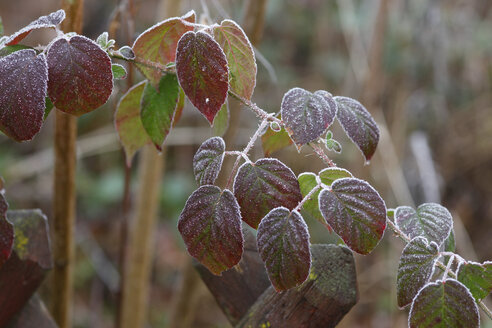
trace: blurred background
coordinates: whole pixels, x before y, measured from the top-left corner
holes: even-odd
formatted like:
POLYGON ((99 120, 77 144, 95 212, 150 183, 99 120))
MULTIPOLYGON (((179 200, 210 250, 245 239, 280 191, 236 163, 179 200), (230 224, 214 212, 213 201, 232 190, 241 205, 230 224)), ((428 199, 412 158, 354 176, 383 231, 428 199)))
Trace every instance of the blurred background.
MULTIPOLYGON (((360 153, 336 124, 331 130, 344 149, 341 154, 329 153, 337 165, 348 169, 357 177, 366 179, 380 192, 389 208, 405 205, 415 206, 425 202, 440 202, 450 210, 454 217, 457 252, 467 259, 477 261, 492 260, 492 2, 488 0, 336 0, 265 0, 264 21, 252 38, 257 47, 258 75, 253 101, 268 111, 278 112, 283 93, 296 86, 312 91, 320 89, 360 100, 375 118, 381 129, 381 140, 374 159, 366 166, 360 153)), ((113 95, 105 106, 78 119, 77 206, 77 260, 75 275, 74 327, 112 327, 118 281, 119 228, 125 175, 124 160, 112 119, 117 102, 127 86, 127 81, 118 81, 113 95)), ((179 214, 187 198, 196 187, 192 174, 192 158, 199 144, 214 134, 205 119, 187 102, 181 121, 168 137, 165 171, 161 184, 158 223, 154 235, 155 241, 149 309, 149 327, 169 327, 178 308, 177 300, 183 297, 183 272, 196 281, 185 312, 191 327, 230 327, 206 288, 189 269, 189 260, 176 227, 179 214)), ((342 321, 339 327, 407 327, 407 310, 399 310, 396 301, 396 271, 403 244, 388 231, 379 247, 369 256, 356 256, 360 301, 342 321)), ((17 144, 0 134, 0 176, 4 176, 10 208, 41 208, 49 217, 52 212, 53 114, 32 142, 17 144)), ((59 9, 59 0, 0 0, 0 12, 6 35, 11 34, 38 17, 59 9)), ((182 0, 180 13, 194 9, 198 15, 217 23, 228 17, 247 27, 250 0, 182 0)), ((85 0, 84 34, 93 39, 109 28, 119 0, 85 0)), ((135 36, 165 17, 174 1, 158 0, 133 0, 135 36)), ((292 146, 274 154, 298 174, 305 171, 318 172, 324 164, 305 150, 299 154, 292 146)), ((235 134, 228 132, 228 149, 243 146, 258 125, 253 113, 239 108, 240 123, 231 121, 235 134)), ((316 222, 310 222, 313 243, 331 242, 335 238, 316 222)), ((50 31, 34 31, 26 41, 31 45, 45 45, 55 35, 50 31)), ((113 33, 119 47, 128 44, 123 34, 113 33)), ((131 191, 136 192, 136 169, 131 170, 131 191)), ((259 143, 251 153, 255 159, 263 155, 259 143)), ((491 320, 483 320, 483 327, 492 327, 491 320)), ((116 32, 120 26, 114 20, 111 28, 116 32)), ((49 287, 41 291, 49 298, 49 287)), ((142 78, 137 73, 135 83, 142 78)), ((138 166, 138 155, 133 166, 138 166)))

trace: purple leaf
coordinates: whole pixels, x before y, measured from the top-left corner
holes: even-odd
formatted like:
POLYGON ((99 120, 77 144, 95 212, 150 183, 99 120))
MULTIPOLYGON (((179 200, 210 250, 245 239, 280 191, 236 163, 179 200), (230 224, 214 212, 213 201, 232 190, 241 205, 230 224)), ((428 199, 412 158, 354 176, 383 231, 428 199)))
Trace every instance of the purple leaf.
POLYGON ((5 45, 9 46, 11 45, 15 45, 23 39, 33 30, 43 28, 54 28, 62 22, 65 18, 65 11, 61 9, 57 11, 45 16, 40 17, 12 35, 5 41, 5 45))
POLYGON ((330 94, 325 91, 316 91, 314 94, 306 90, 299 88, 293 88, 284 95, 281 106, 281 115, 286 127, 295 143, 300 146, 315 140, 320 137, 333 122, 337 111, 337 107, 330 94))
POLYGON ((0 313, 0 327, 4 327, 8 321, 9 322, 13 315, 21 309, 40 285, 44 278, 48 270, 52 268, 51 254, 48 233, 47 218, 38 210, 22 210, 18 211, 7 211, 7 217, 14 224, 15 233, 14 248, 10 257, 0 270, 0 313))
MULTIPOLYGON (((189 24, 195 22, 195 16, 194 12, 190 12, 181 18, 176 17, 165 20, 151 27, 139 35, 135 41, 132 48, 135 55, 139 60, 147 61, 163 65, 166 65, 176 60, 176 53, 177 43, 183 34, 194 29, 193 24, 189 24)), ((149 79, 154 86, 158 84, 162 75, 160 71, 142 64, 136 64, 147 79, 149 79)))
POLYGON ((384 202, 376 190, 365 181, 354 178, 342 178, 333 182, 330 189, 323 189, 319 196, 319 207, 322 214, 333 229, 353 251, 362 254, 368 254, 377 246, 383 235, 386 225, 386 207, 384 202))
POLYGON ((45 54, 36 55, 36 51, 27 49, 18 51, 0 59, 0 130, 13 139, 17 141, 22 141, 31 140, 39 131, 42 126, 48 78, 48 69, 45 54))
POLYGON ((115 126, 121 143, 125 152, 127 166, 130 167, 134 154, 143 146, 152 142, 144 128, 140 117, 141 101, 146 82, 143 81, 129 89, 121 98, 117 106, 115 116, 115 126))
POLYGON ((469 262, 461 263, 458 269, 457 277, 458 275, 458 280, 465 285, 470 291, 474 298, 478 301, 480 301, 489 295, 492 291, 492 264, 491 260, 483 263, 469 262))
POLYGON ((466 287, 461 283, 453 279, 448 279, 444 281, 437 281, 434 283, 430 283, 420 290, 413 302, 409 315, 409 319, 408 323, 410 328, 433 328, 437 327, 450 328, 469 327, 467 328, 479 327, 479 315, 477 306, 472 296, 466 287))
POLYGON ((419 236, 425 237, 429 241, 433 241, 440 245, 441 245, 451 232, 453 224, 452 216, 447 209, 439 204, 433 203, 426 203, 419 206, 416 211, 412 208, 407 206, 401 206, 396 209, 395 214, 395 223, 403 232, 411 238, 419 236))
POLYGON ((378 126, 366 108, 356 100, 346 97, 336 96, 334 99, 338 105, 337 117, 347 135, 359 148, 368 162, 371 159, 376 149, 380 135, 378 126))
POLYGON ((234 193, 240 206, 243 220, 252 227, 256 229, 262 218, 272 210, 277 207, 285 207, 291 210, 302 200, 299 184, 292 170, 278 160, 273 158, 264 158, 258 160, 254 163, 248 162, 243 164, 239 169, 234 182, 234 193))
POLYGON ((189 253, 210 270, 214 275, 219 275, 224 271, 231 268, 240 261, 243 251, 244 240, 241 228, 241 216, 238 204, 232 193, 228 190, 222 190, 216 186, 206 185, 199 188, 189 197, 181 214, 178 224, 178 228, 187 247, 189 253))
POLYGON ((206 185, 213 185, 220 171, 225 153, 225 141, 220 137, 213 137, 203 142, 194 156, 193 161, 193 166, 195 178, 199 186, 206 185))
POLYGON ((404 307, 411 303, 417 293, 424 285, 428 283, 434 271, 434 267, 439 255, 438 245, 434 242, 429 243, 424 237, 416 237, 409 242, 405 247, 401 256, 398 269, 397 282, 397 294, 398 304, 400 307, 404 307))
POLYGON ((107 53, 100 48, 95 42, 85 37, 79 35, 75 35, 69 39, 60 38, 52 43, 48 50, 47 56, 49 77, 48 86, 48 94, 55 106, 59 109, 67 113, 78 116, 92 111, 104 104, 108 99, 111 94, 113 86, 113 78, 111 66, 111 61, 107 53))
POLYGON ((172 123, 177 106, 179 95, 179 87, 176 76, 171 74, 169 74, 162 77, 158 85, 158 91, 149 83, 145 86, 141 102, 141 110, 140 115, 142 122, 144 128, 150 137, 157 149, 161 150, 166 137, 172 127, 172 123))
POLYGON ((188 32, 183 35, 178 43, 176 55, 176 71, 180 85, 184 91, 186 95, 197 109, 205 116, 212 126, 214 118, 226 100, 228 91, 228 69, 226 57, 219 45, 211 36, 204 32, 188 32))
POLYGON ((258 228, 257 240, 258 250, 267 270, 268 276, 274 287, 277 291, 283 291, 299 285, 305 281, 309 274, 311 259, 308 228, 300 214, 296 211, 291 211, 284 207, 278 207, 269 212, 261 222, 258 228))
POLYGON ((12 225, 6 218, 7 208, 8 210, 8 204, 5 199, 1 192, 3 188, 0 188, 0 269, 10 256, 12 249, 14 237, 14 229, 12 225))
POLYGON ((233 21, 227 19, 222 21, 220 25, 213 25, 213 32, 214 38, 223 50, 226 56, 229 69, 229 83, 231 91, 243 99, 251 99, 256 83, 256 77, 257 69, 254 52, 249 40, 245 33, 240 26, 233 21))

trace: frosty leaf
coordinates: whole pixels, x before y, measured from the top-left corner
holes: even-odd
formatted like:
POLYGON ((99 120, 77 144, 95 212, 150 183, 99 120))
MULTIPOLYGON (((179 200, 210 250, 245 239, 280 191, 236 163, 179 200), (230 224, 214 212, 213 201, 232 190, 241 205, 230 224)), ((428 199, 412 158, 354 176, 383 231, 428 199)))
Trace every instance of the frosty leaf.
POLYGON ((215 186, 206 185, 200 187, 189 197, 181 214, 178 224, 178 228, 187 247, 189 253, 210 270, 213 274, 218 275, 237 264, 240 260, 242 255, 244 240, 241 228, 241 217, 238 204, 232 193, 228 190, 222 190, 215 186))
POLYGON ((4 33, 4 29, 3 24, 1 17, 0 18, 0 37, 3 37, 4 33))
POLYGON ((325 143, 328 150, 333 151, 338 154, 342 152, 342 148, 341 144, 337 141, 333 139, 329 139, 331 140, 326 140, 326 143, 325 143))
POLYGON ((115 126, 121 143, 125 152, 127 166, 130 167, 134 154, 143 146, 152 142, 144 128, 140 117, 141 101, 144 89, 146 85, 146 81, 143 81, 129 89, 121 98, 117 106, 115 116, 115 126))
POLYGON ((162 77, 158 85, 158 91, 149 83, 145 86, 141 102, 141 112, 140 114, 143 126, 152 141, 158 150, 162 150, 162 145, 171 128, 174 115, 177 105, 179 94, 179 87, 176 76, 172 74, 169 74, 162 77))
POLYGON ((76 35, 69 39, 61 38, 52 43, 48 50, 47 56, 49 77, 48 86, 48 93, 52 101, 57 108, 67 113, 78 116, 92 111, 104 104, 108 99, 111 94, 113 86, 113 77, 111 69, 111 61, 107 53, 100 48, 94 41, 82 36, 76 35))
POLYGON ((454 229, 451 229, 450 233, 449 235, 441 246, 442 250, 446 252, 455 252, 456 250, 455 238, 454 233, 454 229))
POLYGON ((342 238, 349 248, 358 253, 363 254, 368 254, 376 247, 383 235, 386 225, 386 207, 384 202, 375 189, 365 181, 354 178, 344 178, 334 181, 331 186, 332 190, 323 189, 319 196, 319 207, 322 214, 328 223, 338 235, 342 238))
POLYGON ((406 206, 398 207, 395 212, 395 223, 403 232, 411 238, 419 236, 425 237, 429 241, 434 241, 440 246, 449 235, 453 225, 452 216, 446 208, 436 203, 426 203, 419 206, 416 212, 413 208, 406 206))
POLYGON ((341 168, 329 167, 331 168, 326 168, 322 170, 318 174, 320 178, 322 183, 328 186, 331 186, 334 181, 343 178, 351 178, 353 177, 351 173, 345 169, 341 168))
POLYGON ((96 43, 105 51, 109 50, 110 49, 115 46, 115 40, 111 39, 109 39, 109 35, 108 32, 104 32, 96 39, 96 43))
POLYGON ((449 279, 427 284, 417 295, 414 300, 409 315, 409 328, 430 328, 479 327, 479 315, 477 306, 472 296, 466 287, 459 282, 453 279, 449 279))
POLYGON ((255 163, 248 162, 243 164, 239 169, 234 182, 234 193, 240 206, 243 220, 252 227, 256 229, 262 218, 274 208, 283 206, 291 210, 302 200, 299 183, 291 169, 277 159, 271 158, 258 159, 255 163))
POLYGON ((359 148, 368 162, 371 159, 376 149, 379 139, 379 129, 375 121, 365 107, 356 100, 346 97, 340 97, 338 96, 334 98, 338 105, 337 117, 347 135, 359 148))
MULTIPOLYGON (((193 25, 188 23, 184 18, 173 17, 163 21, 151 27, 138 36, 133 45, 133 50, 137 58, 141 60, 157 63, 162 65, 166 65, 171 62, 175 62, 176 58, 176 50, 177 44, 182 35, 188 31, 193 31, 193 25)), ((150 80, 152 84, 157 85, 162 75, 160 71, 141 64, 136 64, 146 78, 150 80)), ((194 17, 191 21, 194 22, 194 17)))
POLYGON ((222 106, 220 110, 215 117, 213 123, 213 127, 214 135, 219 136, 223 136, 227 130, 229 123, 229 111, 228 102, 226 101, 222 106))
POLYGON ((189 99, 193 104, 208 120, 212 124, 215 117, 226 100, 228 91, 228 72, 227 61, 224 53, 217 42, 210 36, 204 32, 188 32, 183 35, 179 41, 176 52, 176 71, 180 85, 189 99))
POLYGON ((314 94, 301 88, 293 88, 284 95, 281 105, 281 116, 295 143, 299 145, 303 145, 315 140, 323 134, 333 121, 337 110, 336 103, 332 101, 328 101, 328 96, 326 91, 316 91, 314 94))
POLYGON ((54 106, 49 97, 47 95, 45 98, 45 106, 43 118, 43 121, 45 121, 51 112, 54 106))
POLYGON ((57 11, 45 16, 40 17, 12 35, 5 41, 5 45, 9 46, 10 45, 15 45, 23 39, 33 30, 43 28, 54 28, 62 22, 65 18, 65 11, 61 9, 57 11))
POLYGON ((278 207, 269 212, 261 222, 258 228, 257 240, 258 250, 262 260, 265 264, 269 278, 272 284, 277 291, 282 291, 299 285, 306 280, 310 269, 311 259, 308 228, 300 214, 296 211, 291 211, 284 207, 278 207))
POLYGON ((133 50, 128 46, 123 46, 118 50, 121 55, 126 59, 128 60, 132 60, 136 58, 136 56, 133 50))
POLYGON ((470 291, 473 296, 477 302, 480 301, 489 295, 492 291, 492 262, 488 261, 481 264, 474 262, 466 262, 461 264, 458 269, 458 280, 466 286, 470 291))
POLYGON ((233 21, 227 19, 222 21, 220 25, 214 25, 213 30, 214 38, 223 50, 226 56, 229 69, 229 83, 231 91, 242 98, 250 100, 252 96, 256 83, 256 78, 257 68, 253 49, 246 35, 240 26, 233 21))
POLYGON ((122 79, 126 78, 127 74, 126 70, 122 65, 116 64, 112 64, 111 68, 112 70, 114 80, 115 79, 122 79))
POLYGON ((43 120, 48 77, 48 72, 46 58, 43 54, 37 56, 34 50, 27 49, 21 50, 0 59, 0 130, 13 139, 19 141, 31 140, 40 130, 43 120))
POLYGON ((280 132, 275 132, 270 126, 267 130, 262 136, 261 138, 263 151, 265 156, 269 156, 273 153, 288 146, 292 144, 293 142, 286 130, 282 128, 280 132))
POLYGON ((195 179, 199 185, 213 185, 220 171, 225 153, 225 145, 224 140, 220 137, 213 137, 203 142, 193 157, 193 164, 195 179))
POLYGON ((14 237, 14 230, 12 225, 6 218, 6 214, 8 207, 8 205, 4 197, 1 192, 2 188, 0 188, 0 269, 10 256, 12 249, 14 237))
POLYGON ((436 243, 432 242, 429 244, 426 238, 420 237, 416 237, 409 242, 405 247, 401 256, 398 269, 397 282, 397 294, 398 304, 401 308, 411 303, 417 293, 430 279, 434 270, 434 265, 438 258, 438 247, 436 243))

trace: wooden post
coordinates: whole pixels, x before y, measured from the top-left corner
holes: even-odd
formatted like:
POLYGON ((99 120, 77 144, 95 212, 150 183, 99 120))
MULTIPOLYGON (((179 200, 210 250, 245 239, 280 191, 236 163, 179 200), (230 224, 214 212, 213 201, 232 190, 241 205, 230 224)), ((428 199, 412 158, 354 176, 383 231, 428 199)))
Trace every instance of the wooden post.
MULTIPOLYGON (((71 313, 73 290, 73 281, 72 277, 74 256, 74 234, 76 199, 75 186, 76 151, 76 138, 77 134, 76 117, 55 110, 55 125, 54 148, 55 155, 54 168, 53 228, 53 245, 54 267, 52 278, 52 288, 51 307, 53 316, 60 328, 71 327, 71 313)), ((83 0, 62 0, 62 7, 66 12, 66 18, 62 25, 62 31, 82 33, 83 0)))

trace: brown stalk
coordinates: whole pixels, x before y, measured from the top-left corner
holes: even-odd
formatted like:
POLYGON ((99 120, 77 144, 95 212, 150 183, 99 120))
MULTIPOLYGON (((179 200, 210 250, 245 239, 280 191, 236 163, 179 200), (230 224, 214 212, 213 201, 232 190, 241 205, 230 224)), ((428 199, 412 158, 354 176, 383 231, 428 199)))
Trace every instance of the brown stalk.
MULTIPOLYGON (((55 115, 55 133, 54 148, 55 152, 54 173, 53 226, 53 251, 54 263, 51 305, 53 316, 60 328, 71 327, 71 314, 73 290, 73 279, 72 275, 74 262, 74 233, 76 200, 75 185, 76 153, 76 146, 77 126, 75 117, 56 110, 55 115)), ((62 7, 66 12, 66 18, 62 25, 62 29, 66 32, 72 31, 82 33, 83 0, 62 0, 62 7)))

